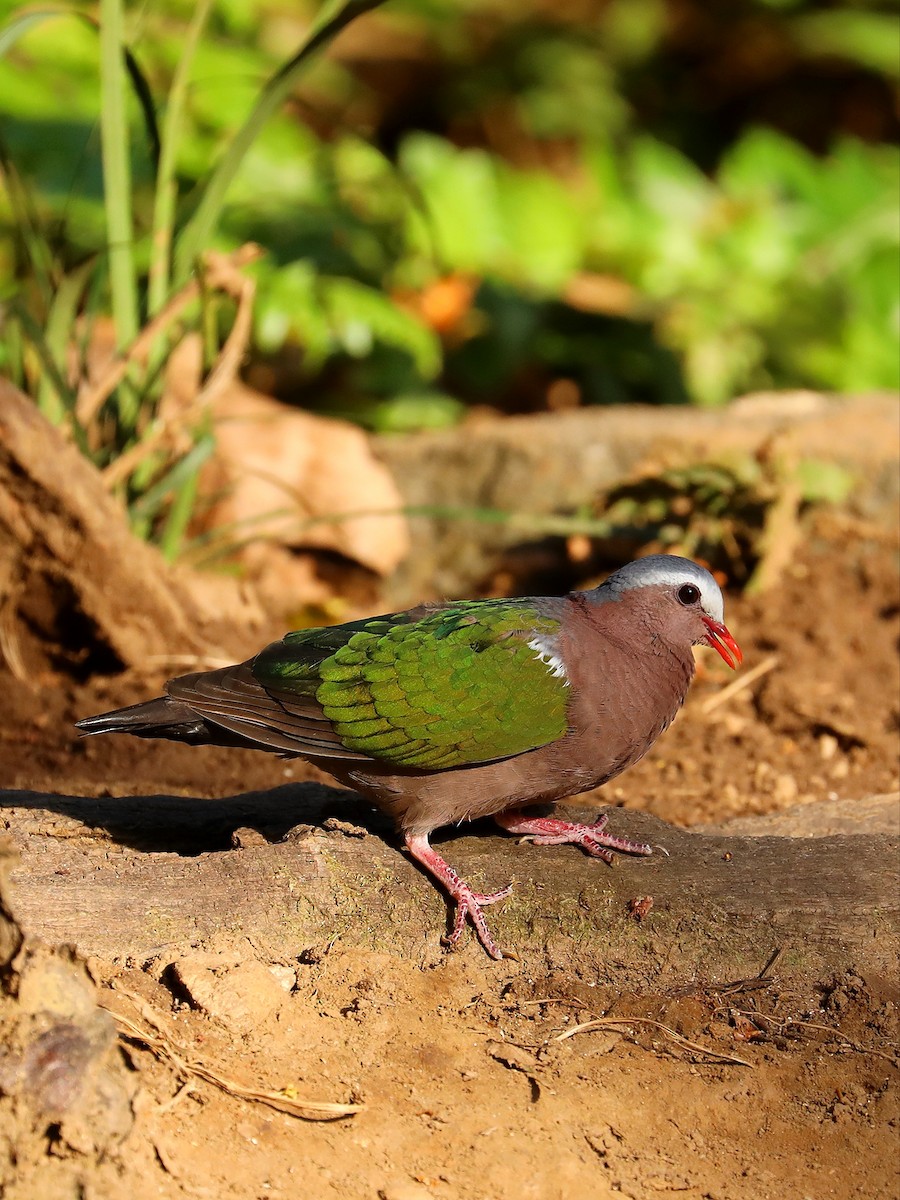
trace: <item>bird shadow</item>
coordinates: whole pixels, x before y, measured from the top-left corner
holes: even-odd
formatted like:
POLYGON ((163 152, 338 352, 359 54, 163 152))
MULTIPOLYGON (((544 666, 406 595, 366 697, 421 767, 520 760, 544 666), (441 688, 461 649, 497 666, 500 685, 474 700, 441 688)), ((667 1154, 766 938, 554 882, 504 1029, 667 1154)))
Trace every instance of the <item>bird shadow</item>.
MULTIPOLYGON (((35 814, 17 831, 15 817, 6 821, 10 833, 72 837, 78 834, 51 818, 41 821, 37 814, 54 814, 125 847, 144 853, 173 853, 186 857, 232 850, 243 841, 243 831, 254 831, 270 844, 290 841, 332 821, 361 828, 396 849, 400 842, 393 822, 356 793, 318 782, 288 784, 214 799, 162 793, 93 797, 19 789, 0 789, 0 811, 14 809, 35 814)), ((496 826, 488 820, 478 820, 465 825, 465 835, 499 834, 496 826)), ((459 839, 462 831, 454 826, 433 833, 434 843, 459 839)))
MULTIPOLYGON (((253 830, 269 843, 281 842, 325 824, 330 819, 355 824, 387 841, 393 841, 393 824, 354 793, 317 783, 298 783, 213 799, 180 795, 162 794, 89 797, 15 789, 0 789, 0 809, 16 809, 39 813, 54 813, 131 849, 151 853, 174 853, 185 856, 228 850, 239 844, 242 830, 253 830)), ((23 832, 55 834, 57 823, 50 819, 36 826, 29 819, 23 832)), ((15 821, 10 820, 9 831, 16 834, 15 821)))

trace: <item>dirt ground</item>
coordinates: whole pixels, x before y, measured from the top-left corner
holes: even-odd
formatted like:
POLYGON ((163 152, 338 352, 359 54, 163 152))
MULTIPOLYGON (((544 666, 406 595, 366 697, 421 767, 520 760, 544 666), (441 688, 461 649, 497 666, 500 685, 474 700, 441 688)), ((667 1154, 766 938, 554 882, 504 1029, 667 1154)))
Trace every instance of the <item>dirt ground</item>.
MULTIPOLYGON (((641 996, 621 992, 614 977, 544 958, 491 963, 471 940, 457 953, 419 962, 331 943, 275 962, 262 945, 225 936, 141 961, 129 957, 89 963, 101 1002, 140 1028, 121 1042, 127 1086, 132 1092, 130 1129, 84 1140, 55 1120, 38 1136, 17 1136, 26 1121, 25 1101, 7 1081, 0 1125, 0 1194, 15 1200, 63 1197, 276 1197, 482 1200, 678 1196, 726 1200, 897 1196, 900 1126, 897 1086, 900 992, 896 980, 861 978, 852 968, 798 991, 780 981, 777 964, 764 980, 698 982, 685 961, 683 986, 641 996), (253 1101, 198 1075, 197 1062, 232 1081, 296 1098, 359 1105, 359 1112, 336 1119, 309 1121, 253 1101)), ((602 794, 603 802, 644 809, 681 826, 708 825, 830 799, 857 799, 898 791, 900 596, 897 541, 879 531, 831 518, 812 529, 806 547, 778 586, 762 598, 729 598, 725 616, 757 678, 733 695, 722 691, 732 676, 707 653, 685 712, 648 758, 602 794)), ((0 672, 0 752, 3 788, 86 796, 172 794, 214 797, 316 777, 314 770, 251 753, 196 749, 124 739, 76 739, 72 719, 151 694, 163 675, 75 678, 48 670, 27 684, 0 672)), ((435 907, 423 884, 423 921, 434 921, 435 907)))

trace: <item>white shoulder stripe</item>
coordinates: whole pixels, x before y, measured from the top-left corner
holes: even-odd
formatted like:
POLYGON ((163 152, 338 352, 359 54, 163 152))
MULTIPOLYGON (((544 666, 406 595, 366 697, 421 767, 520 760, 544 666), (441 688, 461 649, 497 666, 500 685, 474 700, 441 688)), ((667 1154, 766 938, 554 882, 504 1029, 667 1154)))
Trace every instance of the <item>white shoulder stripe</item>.
POLYGON ((535 653, 537 658, 546 665, 554 677, 563 679, 567 686, 569 683, 566 668, 560 657, 556 653, 554 645, 554 639, 541 635, 537 635, 528 640, 528 645, 535 653))

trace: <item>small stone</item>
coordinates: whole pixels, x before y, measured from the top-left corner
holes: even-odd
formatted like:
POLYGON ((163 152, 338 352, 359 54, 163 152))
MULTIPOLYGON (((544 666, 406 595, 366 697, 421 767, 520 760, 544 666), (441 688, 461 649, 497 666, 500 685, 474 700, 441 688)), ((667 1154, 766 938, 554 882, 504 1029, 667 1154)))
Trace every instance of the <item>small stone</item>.
POLYGON ((799 789, 796 780, 792 775, 784 774, 779 774, 775 780, 773 790, 773 797, 781 804, 790 804, 796 801, 799 789))
POLYGON ((763 760, 757 763, 754 772, 754 779, 757 785, 761 785, 767 782, 773 774, 773 769, 770 763, 763 760))
POLYGON ((726 782, 723 787, 721 793, 723 801, 732 806, 739 800, 740 796, 738 787, 733 782, 726 782))
POLYGON ((406 1180, 389 1184, 378 1190, 379 1200, 433 1200, 433 1192, 423 1184, 413 1180, 406 1180))
POLYGON ((368 834, 368 830, 364 827, 333 817, 329 817, 323 823, 322 828, 327 832, 340 834, 344 836, 355 838, 365 838, 368 834))
POLYGON ((831 734, 823 733, 818 740, 819 753, 824 761, 828 761, 834 757, 839 747, 838 739, 831 734))
POLYGON ((287 992, 292 992, 296 985, 297 981, 296 971, 292 968, 288 966, 280 964, 273 964, 268 967, 269 972, 280 986, 287 992))

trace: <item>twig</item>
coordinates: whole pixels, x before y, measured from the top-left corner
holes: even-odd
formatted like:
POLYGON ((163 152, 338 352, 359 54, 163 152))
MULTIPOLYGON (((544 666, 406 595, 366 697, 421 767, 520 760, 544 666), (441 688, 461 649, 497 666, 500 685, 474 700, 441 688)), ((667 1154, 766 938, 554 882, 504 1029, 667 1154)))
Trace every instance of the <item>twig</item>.
POLYGON ((776 947, 763 967, 755 978, 757 980, 762 981, 768 978, 784 951, 784 947, 776 947))
POLYGON ((237 374, 247 350, 252 331, 252 317, 256 286, 255 280, 242 274, 240 268, 245 262, 236 265, 231 256, 209 252, 205 257, 207 287, 228 293, 236 301, 237 309, 232 325, 216 361, 197 399, 208 402, 222 389, 232 383, 237 374))
POLYGON ((780 663, 779 655, 772 654, 704 702, 700 710, 702 714, 707 715, 753 684, 760 678, 771 671, 780 663))
MULTIPOLYGON (((208 409, 217 395, 233 382, 245 354, 252 327, 252 310, 256 287, 255 281, 241 274, 241 267, 259 257, 259 248, 249 243, 231 256, 211 252, 204 257, 204 286, 230 295, 237 303, 237 311, 231 329, 208 377, 192 400, 182 407, 172 406, 172 411, 156 419, 139 442, 121 454, 102 471, 103 480, 108 488, 113 488, 124 479, 171 434, 173 428, 180 428, 208 409)), ((200 282, 195 279, 183 289, 183 294, 193 287, 199 296, 200 282)), ((158 322, 169 312, 168 304, 154 320, 158 322)), ((137 341, 131 351, 136 352, 137 341)))
POLYGON ((185 1097, 195 1092, 195 1085, 193 1080, 189 1079, 180 1085, 174 1095, 167 1101, 160 1104, 155 1111, 159 1115, 170 1111, 185 1097))
MULTIPOLYGON (((171 298, 122 353, 115 358, 95 384, 86 388, 79 397, 76 406, 76 416, 83 427, 93 420, 105 400, 125 377, 132 362, 142 362, 150 352, 158 337, 200 294, 200 281, 196 278, 190 281, 171 298)), ((235 271, 261 257, 259 247, 249 243, 228 256, 216 255, 206 269, 220 287, 225 276, 224 267, 225 262, 235 271)))
POLYGON ((120 1032, 144 1045, 161 1061, 167 1061, 183 1076, 195 1076, 236 1097, 261 1103, 292 1116, 303 1119, 332 1119, 354 1114, 362 1109, 362 1105, 298 1100, 282 1092, 276 1092, 249 1087, 226 1077, 200 1061, 190 1059, 188 1051, 174 1043, 164 1031, 146 1012, 146 1006, 142 1006, 145 1017, 154 1025, 155 1033, 144 1030, 129 1018, 111 1009, 107 1008, 119 1026, 120 1032))
POLYGON ((732 981, 718 986, 713 986, 710 990, 722 996, 734 995, 744 992, 757 990, 768 985, 772 982, 770 974, 783 953, 783 947, 777 947, 772 953, 764 966, 756 976, 732 981))
POLYGON ((107 398, 123 380, 133 362, 143 362, 156 340, 163 332, 199 294, 199 283, 193 279, 170 299, 157 315, 139 333, 132 343, 122 352, 115 357, 95 384, 86 386, 79 396, 76 405, 76 417, 82 426, 88 425, 94 418, 107 398))
MULTIPOLYGON (((896 1067, 900 1067, 900 1060, 897 1055, 849 1040, 839 1031, 831 1029, 827 1026, 799 1020, 791 1019, 781 1023, 783 1029, 800 1026, 810 1029, 831 1034, 841 1039, 835 1049, 840 1050, 850 1050, 854 1052, 883 1058, 896 1067)), ((764 1017, 763 1019, 773 1019, 764 1017)))
POLYGON ((536 1006, 551 1004, 556 1004, 569 1007, 584 1008, 585 1004, 581 1001, 563 997, 545 997, 541 998, 521 1001, 517 1001, 517 1007, 536 1006))
POLYGON ((562 1041, 581 1033, 593 1030, 638 1024, 654 1028, 662 1032, 683 1048, 709 1056, 725 1062, 750 1067, 754 1065, 734 1055, 717 1051, 685 1038, 670 1027, 650 1018, 640 1017, 622 1017, 598 1018, 575 1026, 556 1036, 553 1041, 562 1041))

